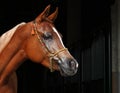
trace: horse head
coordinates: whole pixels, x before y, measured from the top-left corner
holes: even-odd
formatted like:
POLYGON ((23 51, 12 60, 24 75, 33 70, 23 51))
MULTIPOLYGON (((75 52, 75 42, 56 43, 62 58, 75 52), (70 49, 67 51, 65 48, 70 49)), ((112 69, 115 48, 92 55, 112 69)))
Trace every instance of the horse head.
POLYGON ((63 45, 62 39, 59 33, 53 24, 57 16, 58 12, 58 8, 56 8, 56 9, 53 13, 49 15, 50 7, 50 5, 48 5, 41 14, 37 17, 35 19, 32 23, 32 28, 31 35, 27 40, 27 42, 25 48, 26 53, 28 58, 32 60, 34 62, 39 63, 49 68, 50 68, 51 71, 56 70, 60 71, 62 76, 70 76, 74 75, 77 71, 78 67, 78 63, 77 62, 74 58, 69 52, 67 48, 65 48, 64 43, 63 45))

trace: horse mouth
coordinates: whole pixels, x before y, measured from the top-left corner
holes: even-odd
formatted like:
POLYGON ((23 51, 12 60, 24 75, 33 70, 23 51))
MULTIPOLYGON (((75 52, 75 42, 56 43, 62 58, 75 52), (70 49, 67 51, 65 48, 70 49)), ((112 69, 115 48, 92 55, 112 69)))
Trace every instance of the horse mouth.
POLYGON ((60 65, 59 64, 59 69, 61 76, 67 77, 68 76, 72 76, 76 74, 77 73, 77 69, 71 70, 70 68, 66 68, 60 65))

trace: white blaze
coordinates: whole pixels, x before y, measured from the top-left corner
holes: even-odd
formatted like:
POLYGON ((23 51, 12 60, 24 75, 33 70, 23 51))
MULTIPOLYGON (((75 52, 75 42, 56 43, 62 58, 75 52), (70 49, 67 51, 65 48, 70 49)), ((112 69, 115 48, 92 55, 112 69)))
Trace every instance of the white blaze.
POLYGON ((60 35, 56 29, 54 28, 56 27, 52 27, 54 32, 58 35, 58 39, 59 38, 61 43, 64 48, 65 48, 65 47, 62 40, 60 35))

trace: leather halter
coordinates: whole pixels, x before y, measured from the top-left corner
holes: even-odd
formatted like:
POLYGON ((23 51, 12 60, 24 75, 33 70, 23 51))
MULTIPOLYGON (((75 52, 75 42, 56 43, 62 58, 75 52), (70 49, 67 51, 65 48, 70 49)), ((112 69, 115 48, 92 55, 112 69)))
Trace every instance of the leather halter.
POLYGON ((50 62, 50 67, 49 67, 51 72, 55 71, 54 70, 53 67, 53 63, 52 59, 56 56, 58 56, 59 53, 69 50, 67 48, 63 48, 55 52, 51 52, 48 48, 48 46, 47 48, 44 42, 43 42, 39 34, 38 35, 37 24, 34 20, 33 23, 34 26, 32 30, 32 35, 35 35, 33 34, 37 35, 37 38, 39 41, 43 46, 42 47, 46 50, 44 51, 48 53, 48 55, 50 62), (33 33, 34 30, 35 33, 33 33))

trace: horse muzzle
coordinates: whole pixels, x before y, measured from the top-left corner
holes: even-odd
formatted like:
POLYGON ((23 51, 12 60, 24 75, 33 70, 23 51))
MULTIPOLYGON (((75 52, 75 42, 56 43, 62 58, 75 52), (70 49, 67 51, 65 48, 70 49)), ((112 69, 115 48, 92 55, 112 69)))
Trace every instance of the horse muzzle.
POLYGON ((76 74, 78 69, 78 64, 76 60, 72 58, 64 58, 66 59, 59 60, 58 65, 59 65, 59 69, 62 76, 67 76, 65 77, 69 76, 72 76, 76 74))

